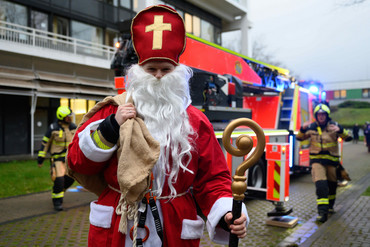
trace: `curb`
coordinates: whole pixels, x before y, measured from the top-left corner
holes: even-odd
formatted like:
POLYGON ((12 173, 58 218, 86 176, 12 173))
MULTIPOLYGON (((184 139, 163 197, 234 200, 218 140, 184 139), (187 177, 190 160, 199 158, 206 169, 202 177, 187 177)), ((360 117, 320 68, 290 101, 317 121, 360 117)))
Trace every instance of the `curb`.
POLYGON ((354 202, 360 198, 362 193, 370 186, 370 173, 364 176, 358 181, 350 188, 341 194, 341 203, 337 206, 341 208, 325 223, 320 226, 317 231, 310 236, 307 240, 303 242, 300 246, 305 247, 309 247, 320 238, 327 233, 332 224, 339 220, 344 213, 354 204, 354 202))

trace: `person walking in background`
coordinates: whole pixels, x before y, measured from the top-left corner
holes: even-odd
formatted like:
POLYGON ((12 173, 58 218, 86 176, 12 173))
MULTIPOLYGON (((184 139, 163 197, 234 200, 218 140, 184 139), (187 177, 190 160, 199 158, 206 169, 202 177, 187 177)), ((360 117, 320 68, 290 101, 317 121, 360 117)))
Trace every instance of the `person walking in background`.
POLYGON ((73 123, 71 118, 72 112, 70 108, 65 106, 59 106, 56 112, 57 121, 51 124, 48 129, 42 140, 41 148, 38 154, 37 162, 39 167, 42 167, 47 153, 50 152, 51 158, 51 178, 54 183, 52 191, 52 200, 55 210, 59 211, 63 209, 62 205, 64 196, 64 191, 72 185, 75 180, 66 174, 66 170, 65 157, 68 146, 71 142, 77 126, 73 123))
MULTIPOLYGON (((312 167, 312 179, 315 184, 317 199, 317 208, 318 212, 317 221, 324 223, 328 218, 328 213, 334 213, 334 205, 336 196, 337 182, 337 169, 340 164, 339 160, 340 158, 337 138, 340 137, 345 141, 351 141, 352 137, 349 135, 349 131, 345 129, 336 122, 332 121, 330 117, 330 111, 329 107, 323 104, 318 104, 314 109, 314 114, 316 121, 312 123, 307 122, 303 124, 297 136, 297 140, 303 140, 310 139, 310 163, 312 167)), ((342 172, 344 180, 345 179, 351 180, 343 168, 342 172)))
POLYGON ((69 147, 67 157, 69 171, 84 187, 93 191, 99 196, 98 200, 91 203, 88 246, 199 246, 205 223, 203 219, 197 215, 197 202, 202 213, 207 219, 206 225, 211 241, 227 245, 230 232, 241 238, 246 237, 246 228, 249 220, 244 203, 242 216, 232 223, 232 203, 231 178, 224 155, 215 135, 212 125, 203 113, 191 105, 191 101, 188 81, 192 75, 192 69, 179 63, 179 58, 185 48, 185 26, 181 17, 173 8, 163 5, 155 5, 147 8, 137 14, 132 21, 131 30, 133 45, 140 61, 129 68, 127 75, 126 93, 106 98, 85 115, 69 147), (93 187, 88 187, 79 181, 90 181, 93 187))
POLYGON ((365 144, 367 147, 369 154, 370 152, 370 123, 367 121, 364 126, 364 138, 365 136, 364 140, 365 144))
POLYGON ((353 127, 352 134, 353 132, 353 143, 356 144, 358 143, 359 137, 359 129, 360 129, 358 125, 358 123, 356 123, 353 127))

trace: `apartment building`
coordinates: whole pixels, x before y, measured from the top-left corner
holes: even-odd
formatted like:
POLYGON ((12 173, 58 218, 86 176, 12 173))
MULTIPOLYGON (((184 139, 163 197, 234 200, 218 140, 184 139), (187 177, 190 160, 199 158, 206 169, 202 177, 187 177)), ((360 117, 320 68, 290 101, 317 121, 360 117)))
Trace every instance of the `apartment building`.
MULTIPOLYGON (((223 32, 239 30, 241 43, 246 44, 248 36, 247 0, 189 0, 185 1, 175 0, 162 1, 150 0, 35 0, 0 0, 0 157, 23 154, 34 155, 39 148, 41 140, 48 127, 55 119, 55 110, 61 105, 69 106, 74 112, 74 120, 77 124, 89 109, 106 96, 118 94, 114 84, 114 73, 110 66, 116 50, 114 46, 121 36, 122 24, 132 19, 139 10, 154 4, 167 4, 176 9, 182 16, 185 22, 187 32, 222 46, 221 36, 223 32)), ((243 44, 242 53, 247 54, 247 46, 243 44)))

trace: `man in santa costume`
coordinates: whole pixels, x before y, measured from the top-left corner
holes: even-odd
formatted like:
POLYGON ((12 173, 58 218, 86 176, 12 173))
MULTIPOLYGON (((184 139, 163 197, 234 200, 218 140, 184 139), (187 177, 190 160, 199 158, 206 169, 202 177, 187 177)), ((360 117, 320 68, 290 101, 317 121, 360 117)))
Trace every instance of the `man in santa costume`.
POLYGON ((91 204, 88 246, 199 246, 205 224, 212 241, 227 245, 230 232, 241 238, 246 237, 246 229, 249 219, 243 203, 242 216, 232 223, 232 205, 231 178, 224 155, 216 138, 211 124, 204 114, 191 105, 188 82, 192 75, 192 71, 189 67, 179 64, 179 57, 185 48, 185 30, 183 20, 175 10, 167 6, 159 5, 149 7, 138 13, 132 22, 131 31, 134 48, 138 56, 139 62, 127 71, 126 93, 113 97, 108 97, 93 108, 83 119, 69 147, 67 157, 70 175, 100 197, 91 204), (196 211, 199 211, 206 217, 206 224, 196 211))

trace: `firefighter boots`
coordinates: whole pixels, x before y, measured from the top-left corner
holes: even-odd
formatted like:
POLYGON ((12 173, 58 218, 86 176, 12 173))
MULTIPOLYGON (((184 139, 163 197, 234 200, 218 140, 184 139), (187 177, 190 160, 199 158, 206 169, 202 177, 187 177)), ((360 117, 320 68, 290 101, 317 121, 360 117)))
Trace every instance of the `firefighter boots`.
POLYGON ((52 198, 53 203, 54 207, 55 210, 58 211, 62 211, 63 209, 62 205, 63 203, 63 198, 52 198))
POLYGON ((328 214, 324 212, 319 212, 319 214, 316 219, 316 221, 317 221, 321 223, 322 223, 326 222, 328 218, 328 214))

